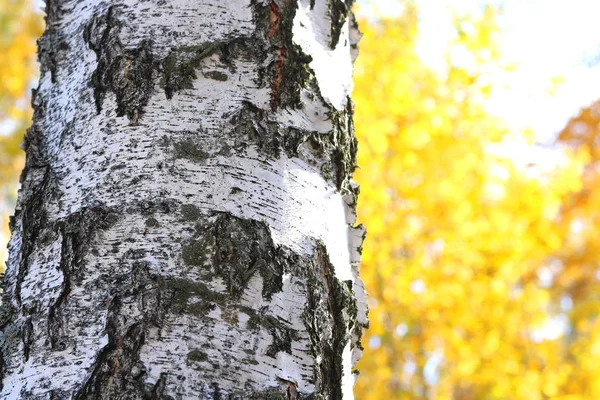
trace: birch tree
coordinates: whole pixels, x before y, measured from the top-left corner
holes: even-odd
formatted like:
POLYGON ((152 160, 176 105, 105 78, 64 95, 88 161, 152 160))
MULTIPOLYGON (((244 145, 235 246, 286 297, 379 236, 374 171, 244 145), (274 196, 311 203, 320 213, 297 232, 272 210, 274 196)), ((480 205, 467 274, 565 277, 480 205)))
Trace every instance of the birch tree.
POLYGON ((352 399, 353 367, 361 353, 360 335, 367 322, 363 287, 357 271, 364 230, 355 224, 355 206, 358 189, 351 179, 355 164, 356 143, 352 123, 352 66, 359 34, 350 9, 352 0, 105 0, 47 0, 47 29, 39 42, 40 82, 33 95, 34 120, 23 142, 27 157, 12 229, 1 314, 1 399, 352 399))

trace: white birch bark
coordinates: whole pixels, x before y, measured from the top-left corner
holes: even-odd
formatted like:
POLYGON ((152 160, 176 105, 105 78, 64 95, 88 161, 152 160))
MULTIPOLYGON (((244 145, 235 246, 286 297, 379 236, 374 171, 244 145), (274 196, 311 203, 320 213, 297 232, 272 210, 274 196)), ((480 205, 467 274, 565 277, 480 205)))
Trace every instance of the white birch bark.
POLYGON ((357 271, 364 230, 354 225, 357 187, 351 180, 356 148, 352 125, 351 77, 358 33, 350 11, 351 1, 335 0, 51 0, 47 6, 47 29, 40 42, 41 81, 34 96, 35 120, 24 141, 27 157, 17 209, 11 223, 12 235, 2 308, 2 399, 352 399, 353 367, 361 353, 360 334, 367 323, 364 290, 357 271))

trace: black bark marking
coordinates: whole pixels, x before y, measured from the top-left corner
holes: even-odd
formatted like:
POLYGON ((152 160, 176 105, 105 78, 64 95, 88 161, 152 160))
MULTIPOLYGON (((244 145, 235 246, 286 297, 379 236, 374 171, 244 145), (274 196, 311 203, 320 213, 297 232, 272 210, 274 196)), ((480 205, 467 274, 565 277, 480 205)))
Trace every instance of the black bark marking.
MULTIPOLYGON (((50 179, 50 167, 45 167, 37 168, 31 167, 23 170, 22 178, 30 174, 31 179, 27 179, 23 192, 23 207, 21 216, 23 223, 23 242, 21 248, 21 258, 20 263, 16 277, 13 296, 17 304, 21 305, 21 287, 24 279, 29 269, 29 259, 36 246, 39 234, 47 228, 47 219, 44 201, 46 199, 48 187, 50 179)), ((11 300, 5 297, 3 301, 10 302, 11 300)))
MULTIPOLYGON (((4 329, 6 325, 12 321, 16 314, 16 310, 12 304, 5 296, 0 303, 0 330, 4 329)), ((4 280, 4 273, 2 273, 2 286, 4 294, 6 291, 4 288, 5 285, 4 280)))
POLYGON ((315 379, 318 386, 317 399, 342 399, 341 384, 343 370, 342 357, 343 351, 346 345, 351 339, 351 333, 357 325, 357 308, 356 299, 351 289, 352 281, 342 282, 335 277, 334 268, 329 259, 325 246, 319 243, 315 251, 314 268, 309 282, 308 303, 304 316, 305 324, 310 336, 313 355, 315 359, 321 358, 321 364, 315 366, 315 379))
POLYGON ((116 398, 122 397, 127 398, 140 398, 145 392, 143 384, 139 381, 140 375, 136 379, 131 375, 131 371, 136 365, 140 350, 145 340, 145 335, 140 323, 135 323, 129 327, 123 335, 119 335, 121 328, 118 319, 119 300, 116 298, 111 308, 111 315, 109 316, 106 329, 109 337, 109 343, 100 351, 94 364, 94 368, 90 377, 81 389, 74 396, 74 400, 116 398))
POLYGON ((47 25, 54 23, 58 18, 61 11, 60 0, 45 0, 45 21, 47 25))
POLYGON ((40 64, 40 76, 43 76, 47 72, 51 72, 51 83, 57 83, 57 71, 59 66, 59 62, 65 60, 65 55, 70 49, 65 39, 57 32, 51 32, 54 30, 52 26, 49 26, 48 30, 42 35, 38 41, 38 60, 40 64))
POLYGON ((143 112, 143 108, 146 106, 154 88, 153 72, 155 68, 151 40, 143 40, 136 49, 125 49, 119 38, 121 23, 118 18, 118 7, 110 6, 106 15, 94 16, 84 30, 84 39, 91 49, 96 53, 98 61, 97 67, 92 75, 91 80, 98 114, 101 110, 103 101, 107 92, 111 91, 116 95, 117 107, 117 116, 127 115, 133 123, 137 123, 143 112))
POLYGON ((296 331, 292 329, 281 326, 279 327, 270 329, 269 333, 272 337, 273 341, 269 346, 265 354, 270 357, 277 358, 277 353, 281 352, 285 352, 292 355, 292 342, 299 339, 296 331))
POLYGON ((34 338, 33 335, 33 323, 30 317, 28 317, 23 325, 21 335, 23 346, 23 357, 25 362, 29 361, 29 357, 34 338))
POLYGON ((0 391, 2 390, 4 386, 3 382, 5 375, 5 371, 6 365, 3 352, 0 351, 0 391))
MULTIPOLYGON (((346 108, 342 111, 333 110, 329 112, 329 116, 333 123, 334 129, 331 134, 323 135, 312 135, 310 139, 312 144, 319 149, 325 154, 329 154, 331 158, 331 165, 335 170, 335 181, 338 189, 342 189, 350 190, 349 184, 356 166, 356 156, 358 147, 358 143, 354 133, 353 118, 353 104, 351 99, 347 98, 346 108)), ((322 171, 326 175, 327 171, 322 171)))
POLYGON ((145 341, 147 330, 151 327, 161 327, 170 308, 173 297, 164 279, 151 273, 144 261, 132 262, 132 269, 128 280, 117 276, 111 284, 115 293, 109 306, 109 314, 106 325, 108 344, 102 349, 94 363, 90 377, 74 396, 75 400, 91 399, 120 398, 163 399, 167 376, 163 374, 155 384, 149 386, 144 383, 145 368, 139 359, 139 353, 145 341), (126 310, 122 309, 125 302, 130 303, 134 301, 143 312, 139 318, 133 320, 126 310))
MULTIPOLYGON (((196 71, 202 68, 203 60, 216 54, 223 67, 231 71, 235 71, 234 59, 251 59, 259 62, 265 59, 266 55, 261 43, 255 37, 237 37, 227 41, 220 41, 208 42, 193 46, 185 46, 172 49, 168 55, 160 62, 161 79, 160 85, 165 91, 165 95, 170 100, 175 93, 185 89, 192 89, 194 80, 199 77, 196 71)), ((228 75, 220 71, 203 71, 203 75, 208 78, 219 81, 228 81, 228 75)))
POLYGON ((56 223, 54 230, 62 236, 61 251, 61 257, 59 265, 60 270, 63 275, 63 281, 59 295, 48 310, 48 336, 53 350, 64 350, 68 339, 68 332, 64 332, 63 309, 64 305, 67 301, 73 286, 79 285, 84 277, 85 258, 90 252, 97 231, 108 229, 117 222, 118 216, 114 211, 101 207, 92 207, 72 214, 67 218, 56 223))
POLYGON ((168 214, 172 212, 179 207, 178 206, 177 202, 172 199, 164 198, 158 200, 144 200, 138 203, 135 208, 126 210, 128 212, 138 212, 145 216, 150 216, 156 213, 161 213, 168 214))
POLYGON ((282 290, 282 268, 274 258, 275 247, 273 243, 270 230, 266 224, 261 222, 237 218, 227 214, 220 214, 215 224, 214 231, 216 242, 216 247, 213 260, 216 271, 225 281, 230 292, 236 297, 240 295, 246 287, 251 277, 257 272, 263 277, 263 289, 262 294, 265 299, 270 300, 273 294, 282 290))
POLYGON ((160 226, 160 224, 156 218, 152 217, 151 217, 147 219, 146 218, 145 225, 148 228, 156 228, 160 226))
POLYGON ((222 55, 227 53, 226 47, 227 43, 218 41, 216 42, 211 42, 191 47, 183 47, 172 50, 169 54, 162 62, 162 68, 164 76, 161 85, 164 89, 168 99, 171 99, 174 93, 184 89, 191 89, 193 86, 193 81, 198 78, 196 73, 196 69, 200 68, 202 61, 206 58, 218 52, 222 55))
POLYGON ((275 158, 279 158, 282 151, 289 157, 299 157, 299 149, 302 144, 310 141, 313 135, 319 135, 319 133, 295 128, 283 128, 276 122, 269 119, 270 112, 259 108, 248 102, 244 101, 240 110, 234 115, 230 117, 229 123, 232 127, 231 133, 228 135, 234 139, 234 148, 239 150, 244 149, 251 144, 255 145, 265 154, 275 158))
POLYGON ((204 73, 205 76, 211 79, 219 81, 227 81, 228 79, 228 75, 219 71, 208 71, 204 73))
POLYGON ((329 11, 331 22, 331 31, 330 48, 335 49, 339 41, 341 30, 351 10, 354 0, 328 0, 329 11))
POLYGON ((227 304, 227 297, 223 294, 214 292, 209 289, 205 283, 192 281, 184 279, 174 279, 165 281, 165 285, 168 289, 170 294, 170 310, 174 313, 183 313, 192 314, 199 317, 204 316, 215 308, 215 304, 223 305, 227 304), (189 302, 192 297, 201 299, 201 301, 195 302, 189 302))

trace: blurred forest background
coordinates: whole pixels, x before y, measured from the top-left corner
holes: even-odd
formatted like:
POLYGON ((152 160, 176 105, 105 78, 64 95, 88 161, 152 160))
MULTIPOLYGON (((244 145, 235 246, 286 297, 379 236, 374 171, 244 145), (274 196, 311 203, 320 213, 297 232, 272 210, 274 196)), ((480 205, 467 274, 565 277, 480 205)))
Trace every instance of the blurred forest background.
MULTIPOLYGON (((572 77, 552 73, 553 63, 527 65, 506 46, 506 10, 502 2, 407 0, 359 1, 355 9, 364 35, 355 69, 356 128, 359 139, 359 166, 355 179, 362 185, 358 216, 368 229, 361 272, 370 296, 371 327, 363 341, 365 351, 356 388, 357 399, 600 399, 600 101, 579 104, 581 111, 552 109, 549 99, 561 96, 561 85, 568 85, 572 77), (541 80, 544 90, 519 98, 519 89, 541 80), (517 96, 501 97, 511 89, 517 96)), ((4 251, 8 233, 8 216, 13 210, 23 153, 17 148, 31 117, 29 94, 36 81, 35 41, 43 29, 42 13, 32 1, 0 0, 0 210, 2 231, 0 251, 4 251)), ((567 19, 569 8, 582 2, 551 2, 565 20, 549 23, 560 35, 585 23, 567 19)), ((543 15, 526 14, 532 31, 545 24, 543 15)), ((558 51, 575 46, 570 43, 552 43, 554 36, 542 45, 558 51)), ((600 86, 591 81, 581 85, 600 93, 600 86)), ((544 49, 528 47, 524 53, 542 54, 544 49)), ((518 2, 523 8, 533 0, 518 2)))

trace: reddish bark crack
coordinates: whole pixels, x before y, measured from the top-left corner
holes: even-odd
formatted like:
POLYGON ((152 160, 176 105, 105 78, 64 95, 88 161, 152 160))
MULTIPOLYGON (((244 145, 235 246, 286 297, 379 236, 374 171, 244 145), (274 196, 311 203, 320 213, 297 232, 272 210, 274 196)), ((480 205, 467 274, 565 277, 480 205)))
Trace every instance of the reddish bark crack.
POLYGON ((270 15, 269 19, 270 25, 270 29, 268 33, 268 38, 273 38, 276 32, 279 27, 279 7, 275 2, 271 2, 270 7, 269 5, 270 11, 270 15))
POLYGON ((273 80, 273 84, 272 88, 270 105, 273 112, 277 111, 277 106, 279 102, 280 90, 287 53, 283 47, 278 50, 278 55, 277 60, 275 66, 275 76, 273 80))
MULTIPOLYGON (((280 88, 282 80, 284 66, 287 53, 286 49, 280 46, 277 50, 277 60, 275 66, 275 74, 272 87, 270 105, 273 112, 277 111, 277 107, 279 102, 280 92, 280 88)), ((280 14, 279 7, 275 2, 271 2, 269 7, 270 11, 269 19, 270 23, 270 28, 268 32, 268 38, 273 39, 280 25, 280 14)))

